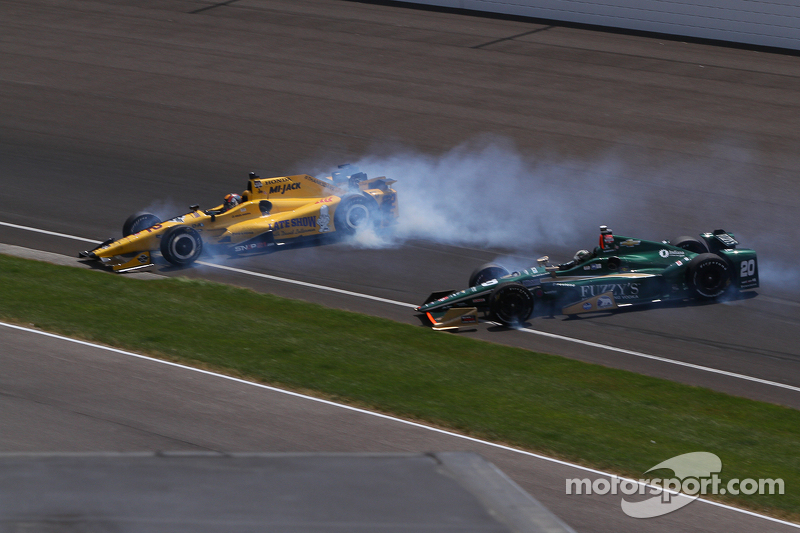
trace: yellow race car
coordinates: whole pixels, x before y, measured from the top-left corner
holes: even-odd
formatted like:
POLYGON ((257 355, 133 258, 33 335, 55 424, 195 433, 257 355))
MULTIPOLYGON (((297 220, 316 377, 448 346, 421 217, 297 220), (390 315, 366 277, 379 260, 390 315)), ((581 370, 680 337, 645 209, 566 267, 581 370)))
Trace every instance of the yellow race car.
POLYGON ((318 179, 306 174, 262 179, 251 171, 246 190, 241 194, 227 194, 222 205, 202 211, 197 204, 190 207, 191 212, 163 222, 153 214, 144 212, 136 213, 125 221, 122 239, 110 239, 91 250, 80 252, 79 257, 100 261, 118 272, 128 272, 154 266, 153 253, 159 251, 165 260, 175 266, 187 266, 197 260, 205 247, 219 253, 237 254, 249 252, 266 251, 269 247, 295 239, 333 234, 351 235, 361 228, 370 226, 383 227, 393 224, 398 216, 397 193, 391 186, 395 181, 383 177, 368 179, 367 175, 350 165, 342 165, 330 178, 318 179))

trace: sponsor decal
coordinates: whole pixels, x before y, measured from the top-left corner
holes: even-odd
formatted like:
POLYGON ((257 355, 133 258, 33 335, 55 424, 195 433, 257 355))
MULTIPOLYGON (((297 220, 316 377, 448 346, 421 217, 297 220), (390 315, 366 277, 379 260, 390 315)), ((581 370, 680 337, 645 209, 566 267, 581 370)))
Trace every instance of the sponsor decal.
POLYGON ((587 270, 587 271, 591 269, 592 267, 592 265, 585 265, 583 268, 583 270, 587 270))
POLYGON ((477 322, 477 318, 475 316, 469 315, 462 315, 461 318, 461 322, 464 323, 475 323, 477 322))
POLYGON ((137 259, 141 264, 145 264, 149 262, 149 258, 147 254, 142 254, 138 256, 137 259))
POLYGON ((486 299, 484 298, 476 298, 472 300, 474 301, 472 302, 477 303, 482 303, 486 301, 486 299))
POLYGON ((271 186, 268 194, 274 194, 276 193, 285 194, 286 191, 296 190, 301 188, 301 183, 296 183, 290 182, 292 183, 288 183, 281 185, 271 186))
POLYGON ((237 252, 242 252, 250 250, 256 248, 257 245, 254 242, 253 244, 243 245, 238 245, 233 248, 237 252))
POLYGON ((316 227, 317 223, 317 216, 308 216, 306 217, 301 217, 293 219, 278 221, 274 222, 273 227, 274 230, 284 230, 290 228, 316 227))
POLYGON ((498 281, 497 279, 493 279, 485 282, 480 285, 483 286, 491 286, 498 283, 498 281))
POLYGON ((259 189, 262 187, 262 183, 261 180, 254 180, 254 187, 259 189))
POLYGON ((757 287, 759 286, 759 283, 758 278, 750 278, 752 279, 743 280, 741 281, 740 286, 741 289, 745 289, 757 287))
POLYGON ((641 241, 632 239, 628 239, 624 241, 619 242, 620 246, 631 247, 637 246, 639 245, 641 241))
POLYGON ((318 221, 319 231, 321 233, 325 233, 331 231, 329 226, 330 222, 329 209, 327 205, 321 205, 320 210, 318 221))
POLYGON ((330 187, 332 184, 329 182, 325 182, 312 177, 307 175, 306 175, 302 177, 304 179, 322 187, 330 187))
POLYGON ((589 310, 592 308, 592 304, 589 302, 585 302, 582 306, 583 309, 588 311, 589 310))
POLYGON ((595 263, 591 264, 591 269, 593 270, 597 270, 602 268, 602 265, 599 263, 595 263))
POLYGON ((683 250, 672 250, 662 249, 658 252, 661 258, 667 258, 671 256, 678 256, 683 257, 687 253, 683 250))
POLYGON ((613 307, 614 304, 613 299, 607 296, 600 296, 597 301, 597 305, 598 309, 608 308, 609 307, 613 307))
POLYGON ((677 266, 681 266, 683 263, 683 261, 681 260, 679 260, 675 262, 676 267, 677 266))
POLYGON ((581 297, 586 298, 594 296, 598 296, 610 291, 616 299, 635 299, 639 298, 639 289, 640 283, 633 282, 631 283, 615 283, 603 284, 585 285, 581 286, 581 297))
POLYGON ((239 245, 234 247, 234 251, 238 253, 249 251, 256 249, 263 248, 269 246, 269 242, 260 242, 256 243, 252 243, 243 245, 239 245))
POLYGON ((736 240, 728 234, 716 234, 717 239, 721 241, 727 247, 731 248, 738 244, 736 240))
POLYGON ((140 235, 146 232, 148 233, 152 233, 152 232, 160 229, 164 226, 161 224, 156 224, 149 228, 140 231, 135 234, 128 237, 127 238, 129 239, 134 236, 140 235))
POLYGON ((328 196, 330 197, 323 198, 314 203, 316 204, 325 203, 330 203, 334 201, 335 197, 333 196, 328 196))

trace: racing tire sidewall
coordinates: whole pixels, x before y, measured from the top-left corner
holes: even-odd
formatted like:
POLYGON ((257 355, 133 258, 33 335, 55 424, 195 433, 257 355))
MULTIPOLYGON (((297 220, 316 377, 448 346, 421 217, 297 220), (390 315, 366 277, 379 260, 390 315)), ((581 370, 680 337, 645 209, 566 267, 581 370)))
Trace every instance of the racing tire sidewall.
POLYGON ((490 314, 493 319, 508 327, 520 327, 531 315, 533 311, 534 301, 534 297, 528 289, 519 283, 507 283, 499 286, 494 290, 490 296, 490 314))
POLYGON ((334 211, 334 224, 336 232, 346 235, 353 235, 359 230, 370 226, 375 220, 376 206, 374 200, 359 195, 343 198, 334 211))
POLYGON ((176 266, 186 266, 191 264, 202 254, 203 244, 202 239, 197 231, 191 228, 184 226, 176 226, 168 230, 162 238, 160 247, 162 255, 168 262, 176 266))
POLYGON ((162 222, 159 217, 147 212, 137 212, 132 215, 124 222, 122 230, 123 237, 129 236, 151 227, 162 222))
POLYGON ((713 254, 708 253, 701 254, 692 259, 688 267, 688 283, 697 296, 703 299, 714 299, 724 294, 728 289, 731 276, 731 269, 727 262, 723 259, 713 254))
POLYGON ((487 263, 482 265, 473 271, 469 278, 469 287, 474 287, 491 280, 497 279, 510 274, 510 272, 503 266, 493 263, 487 263))

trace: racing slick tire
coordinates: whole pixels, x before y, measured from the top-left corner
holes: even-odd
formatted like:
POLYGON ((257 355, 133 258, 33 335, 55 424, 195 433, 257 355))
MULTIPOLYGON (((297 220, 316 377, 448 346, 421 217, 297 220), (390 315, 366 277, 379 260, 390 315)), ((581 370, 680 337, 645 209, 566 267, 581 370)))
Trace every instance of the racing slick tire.
POLYGON ((469 287, 474 287, 488 281, 508 275, 510 272, 504 267, 495 263, 487 263, 475 269, 471 274, 469 278, 469 287))
POLYGON ((512 282, 499 285, 491 294, 489 299, 490 311, 490 317, 494 320, 508 327, 520 327, 531 315, 533 311, 534 301, 534 297, 526 287, 519 283, 512 282))
POLYGON ((181 225, 169 228, 164 234, 161 240, 160 250, 164 258, 173 265, 178 266, 187 266, 194 262, 202 252, 203 246, 203 242, 200 235, 197 231, 190 227, 181 225))
POLYGON ((132 215, 124 222, 122 230, 123 237, 126 237, 153 226, 162 222, 157 216, 147 212, 137 212, 132 215))
POLYGON ((681 236, 669 242, 672 245, 694 253, 701 254, 708 253, 709 251, 706 243, 696 238, 688 236, 681 236))
POLYGON ((346 235, 351 235, 355 234, 357 230, 368 227, 376 222, 377 206, 374 200, 365 196, 359 195, 353 195, 343 198, 337 206, 334 213, 334 224, 336 232, 346 235))
POLYGON ((730 266, 725 260, 714 254, 709 253, 705 253, 696 256, 691 260, 687 268, 688 284, 695 294, 702 299, 714 299, 725 293, 728 288, 731 277, 730 266))

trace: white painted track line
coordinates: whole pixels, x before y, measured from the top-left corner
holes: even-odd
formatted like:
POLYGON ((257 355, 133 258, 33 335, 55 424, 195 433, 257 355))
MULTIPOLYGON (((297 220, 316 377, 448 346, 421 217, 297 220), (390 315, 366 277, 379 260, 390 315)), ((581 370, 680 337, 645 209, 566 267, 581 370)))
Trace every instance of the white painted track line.
POLYGON ((583 340, 531 329, 527 328, 520 328, 519 331, 580 344, 592 347, 625 354, 666 363, 685 367, 726 376, 790 390, 800 393, 800 387, 790 385, 736 373, 666 358, 649 354, 583 340))
POLYGON ((12 228, 35 232, 69 239, 92 243, 99 243, 99 241, 66 234, 25 226, 18 225, 10 223, 0 221, 0 225, 12 228))
MULTIPOLYGON (((0 322, 0 326, 15 330, 33 334, 41 335, 51 338, 88 347, 186 370, 235 382, 306 400, 317 402, 331 406, 375 417, 476 443, 586 472, 641 484, 640 480, 627 478, 527 451, 438 428, 368 410, 270 386, 180 364, 162 360, 127 351, 11 324, 0 322)), ((799 529, 800 525, 713 501, 698 497, 696 500, 710 505, 799 529)), ((673 491, 666 491, 679 496, 687 497, 673 491)), ((647 487, 656 488, 650 485, 644 484, 647 487)))
POLYGON ((371 300, 398 306, 415 309, 418 305, 378 297, 361 293, 358 293, 332 287, 305 282, 241 269, 203 261, 197 261, 197 263, 203 266, 215 268, 246 275, 297 285, 320 290, 342 294, 359 298, 371 300))
MULTIPOLYGON (((519 331, 577 344, 651 360, 701 371, 762 384, 773 387, 800 392, 800 387, 763 379, 705 366, 670 359, 645 353, 546 332, 528 328, 520 328, 519 331)), ((225 270, 237 273, 311 288, 384 303, 414 309, 417 305, 331 287, 226 266, 203 261, 196 262, 203 266, 225 270)), ((35 232, 86 242, 99 243, 95 240, 43 230, 36 228, 7 223, 0 221, 0 225, 35 232)))

